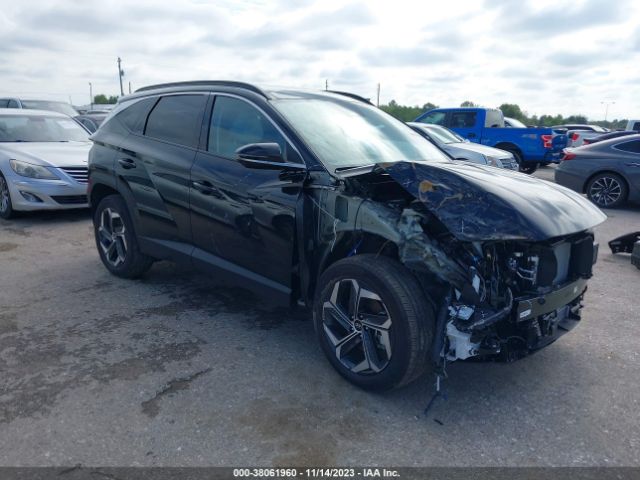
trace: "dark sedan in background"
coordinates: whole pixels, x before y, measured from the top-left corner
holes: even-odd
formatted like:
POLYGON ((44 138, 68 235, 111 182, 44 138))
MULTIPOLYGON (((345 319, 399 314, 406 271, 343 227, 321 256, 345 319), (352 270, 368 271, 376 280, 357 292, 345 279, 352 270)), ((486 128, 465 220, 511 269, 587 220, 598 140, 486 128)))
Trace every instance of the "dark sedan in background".
POLYGON ((623 205, 626 201, 640 202, 640 135, 636 134, 602 141, 592 144, 573 149, 566 149, 564 158, 555 172, 555 181, 559 184, 581 193, 585 193, 591 201, 600 207, 613 208, 623 205))

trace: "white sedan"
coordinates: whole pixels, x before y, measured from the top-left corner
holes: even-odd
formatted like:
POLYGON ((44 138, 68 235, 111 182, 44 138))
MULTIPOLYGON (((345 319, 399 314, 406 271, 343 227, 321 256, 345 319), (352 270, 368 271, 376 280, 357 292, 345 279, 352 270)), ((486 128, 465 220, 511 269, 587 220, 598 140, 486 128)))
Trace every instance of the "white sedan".
POLYGON ((71 118, 63 114, 47 111, 0 108, 0 217, 8 219, 17 211, 52 210, 88 207, 87 195, 88 155, 91 145, 87 131, 81 127, 71 118))

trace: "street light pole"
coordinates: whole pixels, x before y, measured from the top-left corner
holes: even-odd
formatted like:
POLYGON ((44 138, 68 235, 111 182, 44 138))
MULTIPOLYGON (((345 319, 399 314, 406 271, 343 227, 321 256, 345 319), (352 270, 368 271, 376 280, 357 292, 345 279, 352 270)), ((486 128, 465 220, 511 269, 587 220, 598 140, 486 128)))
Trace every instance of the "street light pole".
POLYGON ((600 103, 605 105, 605 117, 604 119, 605 123, 607 121, 608 111, 609 105, 612 105, 616 103, 615 101, 604 101, 600 103))
POLYGON ((92 83, 90 82, 88 82, 90 90, 90 109, 93 110, 93 100, 92 87, 92 83))
POLYGON ((124 73, 121 67, 121 59, 119 56, 117 59, 118 68, 119 80, 120 86, 121 96, 124 96, 124 92, 122 78, 124 74, 124 73))

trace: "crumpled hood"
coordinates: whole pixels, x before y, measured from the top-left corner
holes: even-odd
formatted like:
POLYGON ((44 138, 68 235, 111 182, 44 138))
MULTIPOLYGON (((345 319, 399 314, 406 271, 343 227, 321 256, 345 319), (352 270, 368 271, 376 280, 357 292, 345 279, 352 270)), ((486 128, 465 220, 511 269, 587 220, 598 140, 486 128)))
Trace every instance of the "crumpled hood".
POLYGON ((62 167, 83 166, 87 165, 89 151, 93 143, 88 141, 86 142, 42 142, 0 143, 0 147, 5 154, 11 158, 39 165, 58 167, 62 167))
POLYGON ((407 191, 421 201, 447 228, 457 239, 465 241, 478 241, 519 239, 533 241, 541 241, 590 229, 604 221, 607 217, 589 201, 580 195, 561 186, 520 173, 468 163, 438 162, 429 163, 409 162, 398 162, 379 165, 407 191))

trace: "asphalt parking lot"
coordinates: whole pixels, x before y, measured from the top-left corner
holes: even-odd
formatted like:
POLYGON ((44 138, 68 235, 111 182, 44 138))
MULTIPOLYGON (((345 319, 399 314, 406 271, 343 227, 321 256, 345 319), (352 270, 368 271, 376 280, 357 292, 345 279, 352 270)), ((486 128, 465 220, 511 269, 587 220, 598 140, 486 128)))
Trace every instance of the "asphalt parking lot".
MULTIPOLYGON (((245 292, 219 287, 210 279, 165 262, 156 264, 142 280, 129 281, 110 276, 98 259, 88 212, 39 213, 0 223, 0 466, 64 465, 139 466, 249 465, 516 466, 623 466, 640 466, 640 272, 624 256, 612 256, 605 242, 619 235, 640 229, 640 207, 608 211, 609 219, 596 230, 601 254, 586 298, 583 323, 549 348, 513 364, 459 362, 448 366, 447 400, 436 403, 428 417, 421 415, 432 393, 432 377, 387 395, 365 393, 346 383, 332 369, 318 347, 307 314, 261 307, 262 303, 245 292)), ((552 178, 551 166, 536 173, 543 178, 552 178)))

